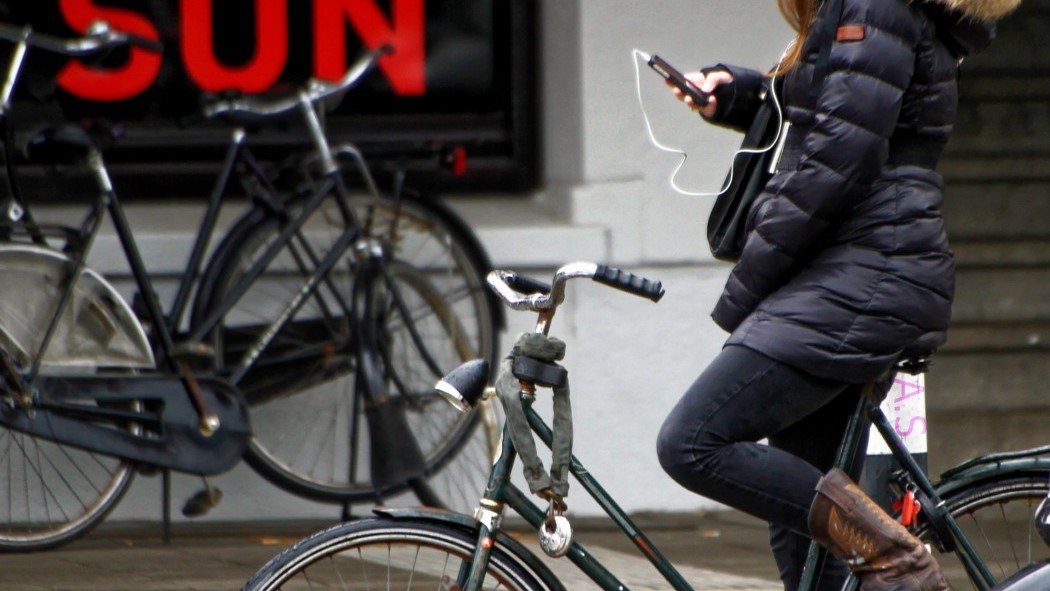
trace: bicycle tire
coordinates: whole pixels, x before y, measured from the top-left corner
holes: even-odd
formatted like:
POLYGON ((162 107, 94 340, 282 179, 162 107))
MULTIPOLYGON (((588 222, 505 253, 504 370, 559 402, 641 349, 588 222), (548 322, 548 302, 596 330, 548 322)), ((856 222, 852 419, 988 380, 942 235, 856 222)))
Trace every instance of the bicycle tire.
POLYGON ((69 543, 91 531, 120 501, 133 479, 134 469, 127 461, 86 451, 12 430, 0 428, 0 478, 8 483, 0 487, 0 552, 31 552, 47 550, 69 543))
MULTIPOLYGON (((1050 470, 1039 471, 1003 473, 968 484, 943 495, 946 508, 956 520, 975 550, 997 581, 1001 581, 1031 563, 1050 558, 1050 551, 1034 529, 1034 512, 1050 490, 1050 470)), ((957 555, 940 553, 937 558, 952 588, 958 590, 977 588, 967 576, 957 555)), ((926 543, 934 542, 934 534, 924 519, 914 533, 926 543)))
MULTIPOLYGON (((0 427, 0 552, 30 552, 51 549, 73 541, 91 531, 118 504, 133 480, 134 467, 129 461, 88 451, 10 429, 0 427)), ((55 312, 50 304, 62 298, 61 282, 55 281, 55 275, 72 271, 76 263, 63 253, 31 248, 28 253, 35 256, 4 258, 4 276, 8 286, 22 286, 4 293, 4 305, 22 315, 23 330, 39 330, 41 334, 55 312)), ((25 413, 12 390, 0 391, 0 412, 25 413)), ((32 360, 13 356, 5 340, 3 354, 16 366, 28 366, 32 360)), ((70 371, 44 363, 40 373, 70 371)), ((81 404, 105 404, 98 402, 80 401, 81 404)))
MULTIPOLYGON (((358 421, 344 418, 361 414, 361 400, 354 404, 351 327, 340 319, 337 323, 325 321, 323 346, 330 347, 325 373, 307 371, 305 366, 278 376, 284 381, 260 396, 255 387, 268 377, 263 370, 248 373, 238 386, 247 398, 254 434, 245 459, 266 479, 292 493, 315 500, 348 504, 375 501, 397 494, 403 486, 376 490, 368 478, 368 467, 349 457, 368 458, 361 446, 340 444, 332 438, 309 452, 325 454, 331 468, 318 471, 318 463, 291 458, 304 449, 275 450, 278 445, 288 445, 289 427, 318 441, 317 434, 359 425, 355 441, 361 441, 365 434, 358 421), (341 422, 318 430, 297 421, 291 409, 312 409, 308 415, 341 422), (328 398, 320 403, 329 412, 319 412, 305 401, 328 398), (343 354, 340 367, 331 360, 343 354), (350 392, 330 391, 344 385, 350 392), (357 471, 344 470, 339 462, 357 471), (328 383, 328 393, 319 391, 328 383)), ((368 239, 390 249, 395 278, 409 283, 416 295, 429 290, 441 295, 436 301, 452 313, 460 326, 466 327, 468 345, 443 360, 442 373, 471 357, 484 357, 495 363, 498 309, 483 282, 490 265, 476 238, 455 214, 441 204, 405 194, 396 206, 389 200, 357 195, 351 197, 351 205, 369 231, 368 239), (433 289, 423 290, 418 276, 424 276, 433 289)), ((235 224, 219 247, 204 273, 190 323, 194 327, 221 303, 234 282, 280 227, 280 217, 259 206, 235 224)), ((471 440, 478 419, 470 415, 458 416, 430 391, 439 376, 432 373, 412 379, 412 386, 431 400, 426 418, 446 424, 447 437, 424 449, 428 476, 441 469, 455 470, 454 454, 471 440)), ((266 289, 283 290, 302 281, 295 273, 287 274, 290 259, 283 254, 270 266, 271 273, 256 282, 224 321, 224 329, 213 334, 220 368, 232 365, 241 352, 232 342, 231 326, 243 318, 270 321, 266 311, 250 310, 266 298, 266 289), (282 289, 282 279, 292 278, 282 289)), ((326 206, 311 216, 302 234, 319 254, 342 232, 341 218, 326 206)), ((349 299, 354 273, 354 253, 348 250, 346 258, 329 275, 330 286, 338 285, 340 296, 349 299)), ((302 346, 301 339, 287 329, 268 348, 274 351, 302 346)), ((318 289, 300 316, 307 317, 314 302, 335 292, 326 286, 318 289)), ((426 318, 449 316, 435 305, 433 297, 419 297, 415 299, 430 302, 426 318)), ((467 500, 449 499, 450 508, 464 510, 467 500)), ((469 503, 475 503, 485 480, 480 480, 469 503)), ((290 199, 287 208, 296 209, 302 200, 290 199)), ((389 374, 398 359, 392 359, 384 370, 389 374)), ((265 369, 267 352, 256 366, 265 369)), ((447 474, 450 481, 459 479, 455 474, 447 474)))
MULTIPOLYGON (((454 581, 463 563, 471 558, 477 543, 476 534, 449 525, 399 520, 369 519, 340 524, 307 537, 277 555, 252 576, 244 586, 242 591, 271 591, 318 588, 347 590, 354 589, 454 589, 454 581)), ((522 560, 497 547, 492 550, 483 589, 507 589, 513 591, 530 591, 546 589, 523 565, 522 560)))

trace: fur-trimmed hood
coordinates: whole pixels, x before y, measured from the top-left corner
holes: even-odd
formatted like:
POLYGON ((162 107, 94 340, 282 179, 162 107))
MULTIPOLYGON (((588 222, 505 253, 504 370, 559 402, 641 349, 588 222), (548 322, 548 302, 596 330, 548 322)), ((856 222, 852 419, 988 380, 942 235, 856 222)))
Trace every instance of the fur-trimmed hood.
POLYGON ((1000 19, 1014 10, 1020 5, 1021 0, 926 0, 930 2, 943 5, 953 12, 978 20, 987 22, 1000 19))
POLYGON ((996 21, 1016 9, 1022 0, 923 0, 927 13, 937 25, 939 37, 956 57, 962 58, 976 53, 987 47, 996 36, 996 21))

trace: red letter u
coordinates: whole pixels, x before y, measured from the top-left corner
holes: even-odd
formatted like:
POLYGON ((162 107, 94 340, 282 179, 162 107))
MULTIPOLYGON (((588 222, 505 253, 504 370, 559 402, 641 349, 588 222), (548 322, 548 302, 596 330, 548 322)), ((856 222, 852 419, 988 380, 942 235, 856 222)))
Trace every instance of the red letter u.
POLYGON ((251 59, 243 66, 229 66, 221 64, 215 56, 213 23, 212 0, 182 0, 181 29, 183 63, 190 78, 204 91, 239 90, 246 92, 261 92, 270 87, 279 77, 287 61, 288 35, 287 0, 255 0, 255 50, 251 59))

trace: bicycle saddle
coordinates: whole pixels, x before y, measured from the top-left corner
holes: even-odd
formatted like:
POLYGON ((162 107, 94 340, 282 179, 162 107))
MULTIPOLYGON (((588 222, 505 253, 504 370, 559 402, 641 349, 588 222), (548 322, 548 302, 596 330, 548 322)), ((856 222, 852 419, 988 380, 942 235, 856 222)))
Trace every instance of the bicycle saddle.
POLYGON ((92 149, 102 151, 111 147, 122 133, 122 129, 108 123, 95 121, 86 125, 69 124, 41 129, 29 137, 24 148, 24 154, 30 162, 41 164, 73 164, 83 162, 92 149))
POLYGON ((238 91, 228 91, 205 95, 201 100, 203 117, 221 121, 232 126, 256 130, 267 127, 286 127, 290 120, 299 115, 298 110, 292 109, 276 113, 268 112, 273 105, 282 102, 294 105, 296 98, 296 88, 283 85, 279 85, 264 94, 246 95, 238 91))
POLYGON ((909 359, 919 357, 925 357, 930 355, 946 342, 947 338, 946 332, 942 331, 932 331, 923 334, 910 344, 905 347, 900 356, 903 359, 909 359))
POLYGON ((932 331, 923 334, 910 344, 905 347, 898 358, 897 369, 902 372, 911 374, 922 373, 928 369, 929 359, 938 348, 947 341, 946 331, 932 331))

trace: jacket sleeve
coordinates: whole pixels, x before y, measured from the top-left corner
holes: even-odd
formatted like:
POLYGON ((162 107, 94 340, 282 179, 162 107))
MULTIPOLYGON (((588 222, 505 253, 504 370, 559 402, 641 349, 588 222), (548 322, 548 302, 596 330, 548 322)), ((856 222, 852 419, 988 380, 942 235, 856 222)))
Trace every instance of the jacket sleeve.
POLYGON ((706 75, 716 71, 727 71, 733 78, 732 83, 721 85, 715 89, 716 111, 712 117, 704 119, 710 123, 743 132, 749 127, 762 101, 762 92, 767 76, 755 70, 732 65, 718 64, 718 65, 700 70, 706 75))
MULTIPOLYGON (((899 36, 852 16, 847 9, 842 22, 865 27, 863 39, 833 43, 828 69, 812 112, 811 123, 802 122, 806 131, 798 164, 794 170, 777 172, 757 200, 747 240, 712 316, 717 324, 731 333, 766 298, 785 284, 804 264, 855 203, 867 193, 888 157, 888 140, 896 127, 903 96, 914 72, 914 49, 899 36)), ((791 95, 797 102, 810 101, 808 80, 812 79, 812 64, 803 64, 790 74, 799 77, 791 83, 802 90, 791 95)), ((800 109, 798 119, 805 119, 805 111, 800 109)))

